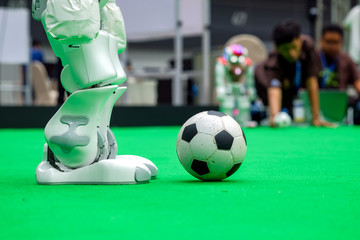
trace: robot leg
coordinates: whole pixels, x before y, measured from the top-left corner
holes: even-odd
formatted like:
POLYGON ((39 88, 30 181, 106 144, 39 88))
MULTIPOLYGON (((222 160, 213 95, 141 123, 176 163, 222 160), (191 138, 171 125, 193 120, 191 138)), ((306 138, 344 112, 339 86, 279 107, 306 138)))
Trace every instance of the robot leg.
POLYGON ((108 99, 118 87, 106 87, 102 88, 97 88, 82 90, 73 93, 51 119, 45 127, 45 138, 50 148, 57 158, 61 162, 66 166, 72 168, 82 167, 90 164, 94 162, 98 153, 98 138, 102 138, 103 128, 101 121, 102 117, 102 113, 108 99))
MULTIPOLYGON (((108 159, 115 159, 119 161, 124 161, 122 162, 130 161, 137 164, 142 164, 144 165, 150 170, 152 179, 155 179, 158 173, 158 168, 149 160, 145 158, 139 156, 131 155, 121 155, 117 156, 117 145, 115 137, 113 133, 109 127, 109 124, 113 107, 115 103, 119 97, 117 94, 113 94, 109 99, 105 108, 107 110, 105 110, 103 115, 104 127, 106 127, 106 133, 108 145, 108 159)), ((123 88, 119 87, 118 92, 123 88)), ((105 136, 105 131, 104 134, 105 136)))
POLYGON ((106 159, 109 155, 109 144, 107 138, 108 126, 108 122, 103 120, 105 115, 107 120, 109 117, 105 110, 108 106, 109 98, 113 102, 112 95, 116 96, 116 100, 124 92, 126 88, 119 88, 116 86, 107 86, 109 87, 96 88, 78 91, 72 94, 49 122, 45 128, 45 137, 49 148, 44 147, 44 161, 40 163, 37 169, 36 175, 38 183, 45 184, 129 184, 148 182, 151 177, 151 173, 145 165, 129 161, 119 161, 115 159, 106 159), (57 167, 52 166, 56 164, 57 167))

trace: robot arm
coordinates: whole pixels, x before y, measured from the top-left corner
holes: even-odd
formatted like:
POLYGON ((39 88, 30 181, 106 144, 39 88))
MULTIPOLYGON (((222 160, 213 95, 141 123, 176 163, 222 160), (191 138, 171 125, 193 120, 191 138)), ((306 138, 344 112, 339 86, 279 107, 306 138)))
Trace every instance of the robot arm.
POLYGON ((215 67, 215 78, 216 92, 217 100, 221 103, 224 99, 227 93, 226 84, 226 76, 225 70, 226 72, 225 66, 218 60, 215 67))
POLYGON ((256 100, 256 92, 255 85, 254 66, 252 65, 248 67, 246 73, 246 83, 248 90, 250 101, 252 101, 256 100))

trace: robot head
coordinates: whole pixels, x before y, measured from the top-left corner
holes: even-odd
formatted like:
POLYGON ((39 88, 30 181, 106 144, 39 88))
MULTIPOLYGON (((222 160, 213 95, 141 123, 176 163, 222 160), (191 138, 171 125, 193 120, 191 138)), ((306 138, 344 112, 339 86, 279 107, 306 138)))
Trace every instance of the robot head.
POLYGON ((223 58, 226 62, 229 70, 231 74, 239 76, 244 73, 245 70, 252 64, 251 60, 248 56, 248 51, 246 48, 239 44, 234 44, 227 46, 224 50, 223 54, 223 58))
POLYGON ((40 21, 41 19, 42 14, 46 8, 47 4, 47 0, 33 0, 32 3, 32 15, 34 19, 40 21))
POLYGON ((246 48, 239 44, 234 44, 227 46, 224 50, 223 54, 223 58, 227 61, 228 64, 239 64, 245 66, 249 66, 251 65, 251 61, 249 57, 248 59, 248 51, 246 48))

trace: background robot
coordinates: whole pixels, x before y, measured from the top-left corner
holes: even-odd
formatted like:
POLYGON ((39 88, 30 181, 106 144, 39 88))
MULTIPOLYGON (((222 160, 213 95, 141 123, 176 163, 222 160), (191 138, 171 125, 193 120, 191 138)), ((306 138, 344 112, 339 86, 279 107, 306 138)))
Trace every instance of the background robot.
POLYGON ((115 137, 109 127, 109 123, 113 106, 117 99, 122 95, 127 87, 117 87, 127 79, 117 55, 126 49, 126 39, 124 21, 120 10, 114 0, 33 0, 33 18, 41 21, 56 56, 60 58, 64 67, 61 76, 61 83, 70 96, 48 123, 45 128, 46 143, 44 147, 43 160, 37 168, 36 175, 38 183, 45 184, 79 184, 77 183, 131 184, 147 182, 157 175, 157 167, 149 160, 141 157, 130 155, 117 156, 117 145, 115 137))
POLYGON ((248 52, 246 48, 239 44, 232 44, 224 48, 223 56, 218 58, 215 69, 216 91, 218 101, 220 105, 220 111, 232 116, 243 128, 249 125, 251 118, 250 109, 252 100, 255 100, 256 97, 253 78, 253 72, 251 60, 248 56, 248 52))

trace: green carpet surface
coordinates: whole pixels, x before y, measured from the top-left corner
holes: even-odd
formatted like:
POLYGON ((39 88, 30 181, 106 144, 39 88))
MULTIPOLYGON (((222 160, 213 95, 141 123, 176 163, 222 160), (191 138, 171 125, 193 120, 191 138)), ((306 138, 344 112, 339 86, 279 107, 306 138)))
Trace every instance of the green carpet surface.
POLYGON ((159 177, 148 184, 136 185, 62 185, 53 186, 37 185, 35 178, 35 169, 41 160, 44 141, 43 129, 0 129, 0 217, 0 239, 259 239, 360 239, 360 127, 341 127, 336 129, 318 128, 300 128, 276 129, 266 128, 244 129, 247 139, 248 149, 245 161, 237 172, 229 178, 220 182, 201 182, 186 172, 178 161, 176 153, 176 138, 180 127, 143 127, 141 128, 113 128, 119 147, 118 154, 135 154, 151 159, 159 168, 159 177))

